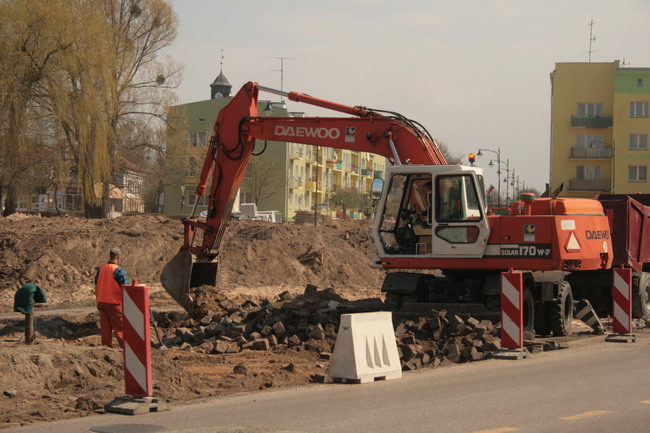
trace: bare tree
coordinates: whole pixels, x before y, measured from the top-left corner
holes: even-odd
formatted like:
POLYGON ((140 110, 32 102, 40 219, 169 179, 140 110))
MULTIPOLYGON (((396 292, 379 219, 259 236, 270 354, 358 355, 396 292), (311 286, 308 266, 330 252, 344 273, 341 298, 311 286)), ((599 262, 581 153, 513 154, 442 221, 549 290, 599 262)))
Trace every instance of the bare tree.
POLYGON ((337 190, 329 196, 330 205, 341 206, 344 216, 347 214, 347 209, 360 209, 366 204, 366 195, 360 193, 357 188, 348 187, 337 190))
POLYGON ((261 201, 271 198, 285 189, 286 183, 283 171, 279 169, 279 165, 273 156, 269 155, 262 157, 260 156, 251 158, 246 171, 242 184, 242 191, 251 193, 255 204, 259 205, 261 201))
POLYGON ((447 144, 443 142, 436 140, 438 144, 440 150, 449 165, 459 165, 463 163, 463 154, 459 152, 452 153, 447 144))
POLYGON ((158 212, 161 206, 160 199, 163 193, 168 186, 181 184, 188 170, 188 163, 186 151, 189 144, 186 124, 184 128, 180 120, 175 118, 170 123, 169 127, 165 126, 151 130, 150 134, 153 143, 164 143, 164 146, 152 145, 148 147, 143 165, 146 171, 145 196, 145 209, 150 212, 158 212))

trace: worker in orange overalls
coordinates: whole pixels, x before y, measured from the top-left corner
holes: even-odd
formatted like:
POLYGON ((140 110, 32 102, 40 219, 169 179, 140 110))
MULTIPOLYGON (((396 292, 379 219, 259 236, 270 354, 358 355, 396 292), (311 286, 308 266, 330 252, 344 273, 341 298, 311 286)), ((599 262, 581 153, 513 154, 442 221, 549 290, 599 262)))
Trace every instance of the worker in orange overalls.
POLYGON ((97 307, 100 315, 101 345, 112 347, 112 335, 114 330, 117 339, 121 347, 124 347, 123 340, 123 317, 122 294, 121 285, 130 284, 129 279, 126 273, 119 263, 121 258, 120 248, 114 247, 110 251, 110 257, 108 263, 102 265, 98 270, 95 280, 97 307))

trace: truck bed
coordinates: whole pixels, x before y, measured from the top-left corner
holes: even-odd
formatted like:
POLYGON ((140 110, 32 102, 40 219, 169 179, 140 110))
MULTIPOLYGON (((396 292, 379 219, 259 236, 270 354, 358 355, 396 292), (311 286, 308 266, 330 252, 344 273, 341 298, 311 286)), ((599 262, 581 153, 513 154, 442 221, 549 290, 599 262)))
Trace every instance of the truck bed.
POLYGON ((614 259, 613 266, 627 266, 638 272, 644 270, 648 271, 650 266, 650 194, 634 194, 630 195, 620 194, 601 194, 595 198, 601 202, 610 222, 610 231, 612 239, 614 259))

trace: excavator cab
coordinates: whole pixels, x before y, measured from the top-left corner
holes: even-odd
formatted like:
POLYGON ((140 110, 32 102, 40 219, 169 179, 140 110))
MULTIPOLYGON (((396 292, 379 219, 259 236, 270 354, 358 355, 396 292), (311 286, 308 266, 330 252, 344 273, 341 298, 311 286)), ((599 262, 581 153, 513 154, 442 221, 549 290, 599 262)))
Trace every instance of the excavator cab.
POLYGON ((484 253, 490 230, 486 215, 486 203, 484 195, 482 170, 475 167, 447 166, 410 166, 391 167, 387 173, 387 186, 379 203, 378 219, 375 224, 374 236, 379 250, 387 256, 450 257, 481 257, 484 253))

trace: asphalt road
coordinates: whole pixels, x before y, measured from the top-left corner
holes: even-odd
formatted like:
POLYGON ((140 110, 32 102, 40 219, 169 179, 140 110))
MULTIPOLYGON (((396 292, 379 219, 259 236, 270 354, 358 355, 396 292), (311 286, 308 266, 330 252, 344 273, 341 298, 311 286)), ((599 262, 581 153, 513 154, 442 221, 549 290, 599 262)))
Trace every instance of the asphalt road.
POLYGON ((3 432, 63 433, 93 431, 111 433, 183 432, 244 433, 314 432, 323 433, 395 433, 399 432, 420 433, 443 432, 447 433, 506 432, 636 432, 650 432, 650 333, 638 334, 636 343, 605 343, 602 335, 571 342, 568 349, 542 353, 524 360, 492 360, 408 373, 401 379, 364 384, 326 384, 286 390, 267 391, 201 401, 197 403, 174 406, 171 411, 135 416, 110 414, 4 430, 3 432))

